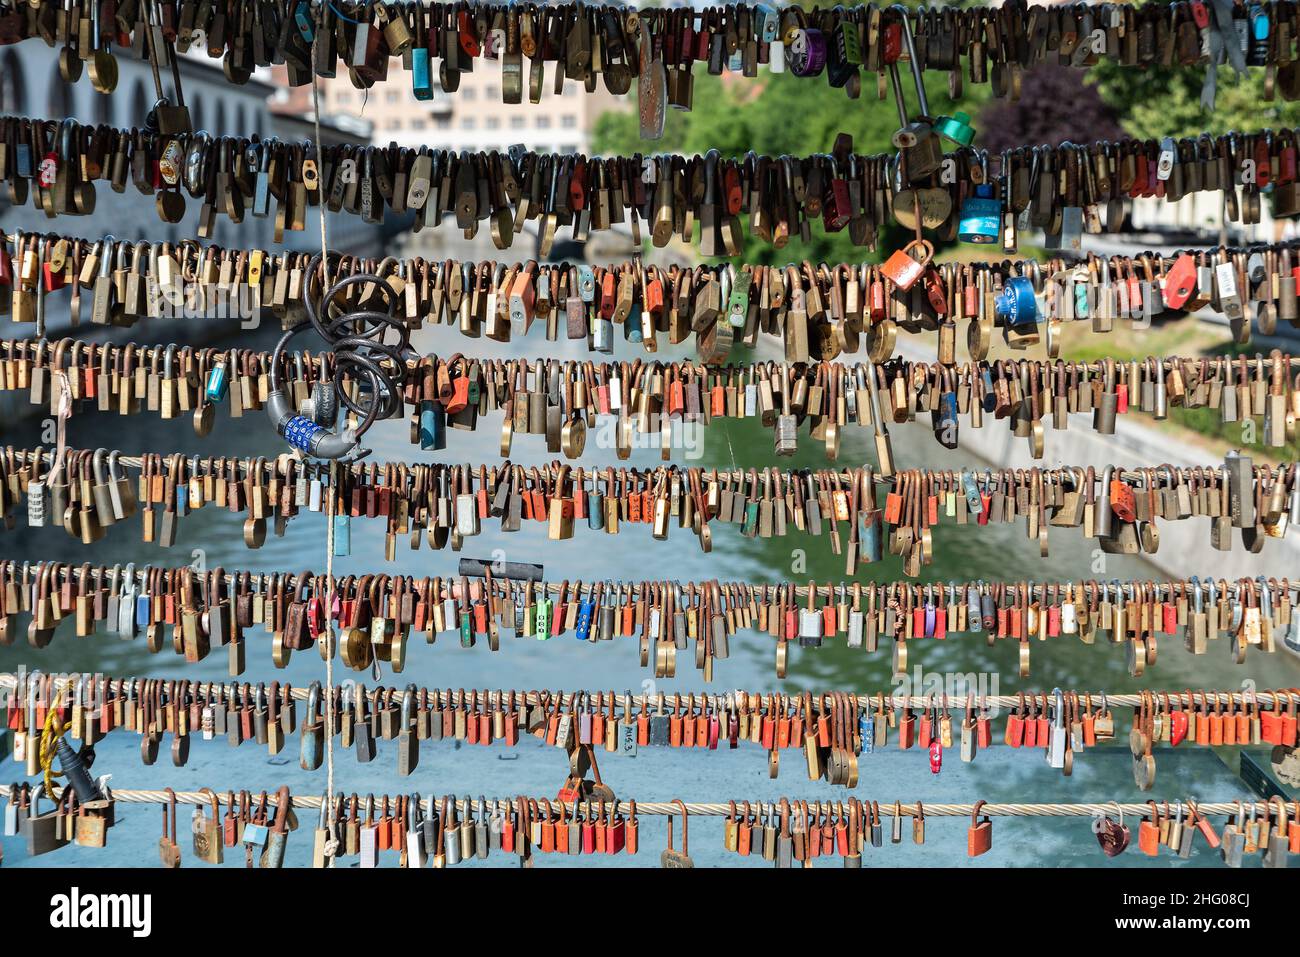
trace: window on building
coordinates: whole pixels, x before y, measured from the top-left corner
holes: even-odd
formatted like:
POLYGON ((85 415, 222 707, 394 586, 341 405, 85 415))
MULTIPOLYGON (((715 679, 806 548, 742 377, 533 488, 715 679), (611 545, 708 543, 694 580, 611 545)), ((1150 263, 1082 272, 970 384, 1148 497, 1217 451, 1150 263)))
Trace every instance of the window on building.
POLYGON ((476 99, 477 91, 473 86, 465 86, 459 90, 459 96, 466 101, 471 101, 476 99))
POLYGON ((521 115, 511 116, 510 125, 511 129, 522 129, 525 127, 526 121, 525 117, 521 115))
MULTIPOLYGON (((203 106, 204 101, 195 97, 193 104, 189 105, 192 126, 196 130, 205 130, 203 122, 204 115, 203 106)), ((105 97, 106 101, 109 98, 105 97)))
POLYGON ((451 126, 450 116, 437 116, 435 119, 435 128, 439 130, 449 130, 451 126))
POLYGON ((557 148, 556 152, 563 154, 574 154, 579 152, 579 148, 577 144, 566 144, 557 148))
POLYGON ((226 130, 225 110, 223 101, 218 99, 215 112, 214 127, 212 132, 216 135, 224 135, 226 130))
POLYGON ((349 105, 352 100, 352 91, 342 90, 336 93, 336 100, 339 105, 349 105))
POLYGON ((403 124, 401 117, 388 117, 385 123, 385 128, 389 130, 402 130, 403 124))
POLYGON ((535 125, 537 129, 549 129, 551 126, 551 119, 549 116, 539 115, 536 119, 535 125))
POLYGON ((385 92, 386 103, 394 104, 398 103, 400 99, 400 91, 395 89, 390 89, 385 92))
POLYGON ((414 118, 409 121, 408 128, 414 131, 421 131, 425 129, 427 125, 426 121, 421 118, 414 118))
POLYGON ((562 128, 570 129, 578 127, 578 119, 576 114, 566 114, 561 117, 561 124, 562 128))
POLYGON ((497 130, 500 126, 500 118, 493 116, 485 118, 485 128, 491 130, 497 130))
POLYGON ((460 122, 460 128, 463 130, 474 130, 476 126, 475 118, 471 117, 463 117, 460 122))
POLYGON ((500 86, 496 84, 488 84, 485 88, 485 99, 492 101, 499 100, 501 96, 500 86))

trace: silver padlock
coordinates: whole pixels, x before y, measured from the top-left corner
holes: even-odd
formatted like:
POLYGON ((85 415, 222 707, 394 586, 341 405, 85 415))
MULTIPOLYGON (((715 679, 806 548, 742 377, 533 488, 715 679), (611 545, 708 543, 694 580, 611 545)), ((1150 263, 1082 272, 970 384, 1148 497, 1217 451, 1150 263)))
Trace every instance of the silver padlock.
POLYGON ((1054 701, 1053 706, 1054 710, 1053 719, 1049 734, 1049 740, 1047 754, 1047 761, 1050 767, 1063 769, 1065 765, 1065 754, 1068 743, 1068 734, 1064 718, 1064 697, 1060 688, 1054 688, 1052 693, 1054 701))
POLYGON ((782 412, 777 418, 775 430, 775 454, 785 456, 793 455, 797 450, 797 420, 791 411, 790 398, 789 365, 782 369, 782 412))
POLYGON ((893 135, 892 144, 903 156, 909 181, 924 178, 940 168, 944 159, 942 145, 938 135, 933 128, 919 62, 915 49, 909 15, 904 7, 897 6, 901 13, 903 39, 911 70, 920 112, 915 119, 909 118, 900 82, 897 61, 889 63, 890 79, 899 114, 901 126, 893 135))

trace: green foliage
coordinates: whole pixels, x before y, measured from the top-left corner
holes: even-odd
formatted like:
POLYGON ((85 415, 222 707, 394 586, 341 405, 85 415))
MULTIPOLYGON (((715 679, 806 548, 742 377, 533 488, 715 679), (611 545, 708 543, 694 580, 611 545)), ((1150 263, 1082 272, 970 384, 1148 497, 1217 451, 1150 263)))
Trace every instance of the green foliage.
POLYGON ((1091 77, 1097 84, 1104 99, 1119 112, 1122 125, 1127 133, 1139 139, 1158 139, 1166 136, 1195 137, 1205 132, 1217 135, 1231 131, 1251 132, 1267 128, 1292 127, 1300 124, 1300 103, 1288 102, 1276 97, 1271 103, 1263 100, 1264 70, 1252 67, 1244 77, 1237 77, 1229 66, 1218 69, 1216 106, 1212 113, 1204 111, 1200 104, 1200 94, 1204 73, 1203 68, 1178 67, 1141 70, 1104 62, 1093 69, 1091 77))
MULTIPOLYGON (((897 111, 887 88, 885 101, 877 99, 876 76, 864 73, 863 94, 857 101, 819 79, 801 79, 788 74, 762 74, 756 79, 736 78, 726 83, 697 69, 693 109, 689 112, 669 110, 663 138, 657 141, 641 141, 636 111, 606 113, 597 120, 594 137, 595 150, 607 154, 680 152, 689 155, 717 148, 723 156, 740 157, 751 150, 760 155, 806 155, 830 151, 839 132, 852 134, 855 152, 867 154, 892 151, 890 140, 899 125, 897 111)), ((780 251, 748 236, 740 260, 751 263, 780 263, 802 259, 854 262, 872 258, 865 248, 852 246, 846 232, 827 235, 814 223, 808 244, 795 237, 780 251)), ((932 73, 926 86, 931 113, 944 114, 959 109, 975 116, 987 95, 987 88, 968 88, 960 104, 953 104, 946 94, 946 79, 932 73)), ((903 76, 909 111, 915 113, 917 109, 909 77, 903 76)))

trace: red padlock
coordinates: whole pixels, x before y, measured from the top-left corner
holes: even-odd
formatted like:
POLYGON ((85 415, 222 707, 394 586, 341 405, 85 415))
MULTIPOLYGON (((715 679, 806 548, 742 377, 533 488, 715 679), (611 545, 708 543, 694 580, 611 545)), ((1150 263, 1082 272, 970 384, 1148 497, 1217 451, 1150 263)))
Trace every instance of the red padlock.
POLYGON ((1190 254, 1181 254, 1170 268, 1165 278, 1163 292, 1166 305, 1172 309, 1181 309, 1196 290, 1196 261, 1190 254))
POLYGON ((926 295, 937 316, 944 317, 948 316, 947 293, 946 286, 937 269, 931 266, 925 270, 924 284, 926 295))
POLYGON ((882 60, 887 65, 897 62, 901 56, 902 50, 902 26, 900 22, 891 22, 884 27, 884 39, 882 60))
POLYGON ((848 181, 837 173, 828 183, 822 199, 823 227, 828 232, 838 232, 848 225, 853 212, 848 189, 848 181))
POLYGON ((1170 745, 1176 747, 1186 739, 1188 727, 1188 715, 1186 710, 1178 709, 1170 711, 1170 745))
POLYGON ((933 256, 933 246, 929 241, 922 239, 910 241, 902 250, 896 250, 882 266, 882 273, 902 290, 909 290, 924 273, 933 256))

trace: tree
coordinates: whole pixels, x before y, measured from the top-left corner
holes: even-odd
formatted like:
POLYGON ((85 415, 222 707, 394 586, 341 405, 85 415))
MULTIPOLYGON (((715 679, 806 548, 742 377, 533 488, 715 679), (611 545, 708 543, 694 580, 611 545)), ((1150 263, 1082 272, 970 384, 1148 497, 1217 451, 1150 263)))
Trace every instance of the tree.
POLYGON ((1085 71, 1065 66, 1042 64, 1026 72, 1022 79, 1022 93, 1018 101, 1007 98, 991 100, 981 113, 979 145, 994 153, 1027 145, 1057 145, 1064 142, 1082 143, 1118 139, 1122 134, 1117 111, 1104 100, 1096 85, 1087 82, 1085 71))

